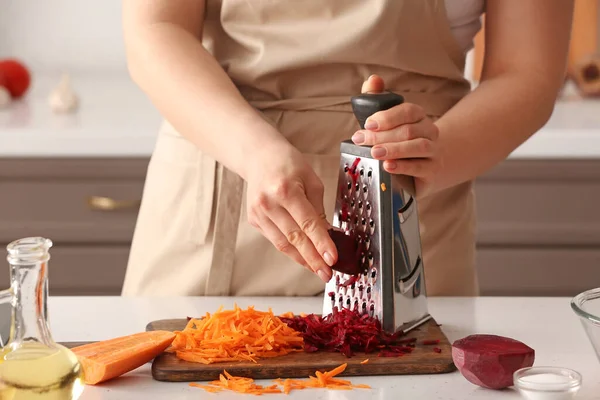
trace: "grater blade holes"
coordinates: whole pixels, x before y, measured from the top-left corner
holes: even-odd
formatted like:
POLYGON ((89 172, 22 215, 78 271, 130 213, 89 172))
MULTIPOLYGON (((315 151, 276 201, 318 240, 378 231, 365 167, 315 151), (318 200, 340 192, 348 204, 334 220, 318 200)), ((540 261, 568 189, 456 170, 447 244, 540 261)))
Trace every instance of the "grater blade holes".
POLYGON ((368 285, 366 289, 366 295, 368 300, 371 300, 372 294, 372 289, 370 285, 368 285))
POLYGON ((362 314, 366 314, 367 312, 367 304, 366 302, 362 302, 361 311, 362 314))
POLYGON ((368 216, 370 217, 372 209, 372 206, 371 205, 367 200, 365 208, 367 213, 367 217, 368 216))
POLYGON ((373 172, 370 168, 369 171, 367 173, 367 177, 369 181, 372 179, 373 175, 373 172))
POLYGON ((377 270, 376 268, 372 268, 370 274, 369 273, 370 279, 371 279, 373 284, 374 284, 377 278, 377 270))
POLYGON ((363 203, 360 199, 358 202, 358 207, 361 212, 362 212, 363 204, 363 203))
POLYGON ((371 317, 373 317, 375 313, 375 308, 374 304, 370 304, 368 314, 371 317))
POLYGON ((375 230, 375 223, 373 219, 370 219, 369 222, 369 226, 370 234, 373 234, 375 230))
POLYGON ((368 262, 369 269, 371 267, 372 267, 374 262, 373 255, 370 251, 367 256, 368 262))
POLYGON ((335 299, 336 295, 335 292, 330 292, 329 295, 331 303, 332 308, 335 307, 335 299))
POLYGON ((361 167, 359 171, 360 176, 364 176, 365 172, 363 167, 361 167))
POLYGON ((369 250, 371 241, 369 240, 371 239, 367 236, 364 241, 365 249, 368 250, 369 250))
POLYGON ((368 196, 368 186, 366 185, 364 185, 362 190, 363 194, 363 197, 366 199, 368 196))
POLYGON ((344 172, 346 172, 346 174, 349 170, 349 168, 348 164, 345 164, 344 167, 344 172))

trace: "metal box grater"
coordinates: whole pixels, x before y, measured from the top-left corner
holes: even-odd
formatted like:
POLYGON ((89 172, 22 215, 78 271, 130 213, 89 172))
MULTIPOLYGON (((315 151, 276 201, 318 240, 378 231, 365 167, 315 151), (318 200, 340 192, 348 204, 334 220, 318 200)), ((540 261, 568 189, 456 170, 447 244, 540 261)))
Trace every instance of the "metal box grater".
MULTIPOLYGON (((414 198, 414 183, 412 177, 391 174, 383 169, 383 163, 371 157, 371 146, 357 146, 350 140, 341 143, 341 154, 338 191, 332 225, 348 233, 355 233, 359 244, 363 273, 356 278, 333 270, 333 278, 326 284, 323 315, 331 314, 333 307, 354 309, 378 318, 386 332, 401 330, 406 332, 429 320, 420 237, 417 204, 414 198)), ((382 94, 366 94, 352 98, 353 109, 362 129, 366 118, 378 111, 390 108, 403 102, 403 97, 390 92, 382 94)))

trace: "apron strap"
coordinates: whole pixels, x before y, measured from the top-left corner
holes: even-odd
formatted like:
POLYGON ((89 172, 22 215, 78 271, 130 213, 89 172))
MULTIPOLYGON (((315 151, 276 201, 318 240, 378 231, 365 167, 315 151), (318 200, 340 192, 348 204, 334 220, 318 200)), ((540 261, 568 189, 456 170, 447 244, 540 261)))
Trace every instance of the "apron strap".
POLYGON ((220 183, 218 192, 212 246, 212 261, 208 273, 205 290, 205 296, 226 296, 230 294, 231 283, 235 259, 235 254, 241 211, 244 182, 242 178, 219 163, 217 163, 218 178, 220 183))

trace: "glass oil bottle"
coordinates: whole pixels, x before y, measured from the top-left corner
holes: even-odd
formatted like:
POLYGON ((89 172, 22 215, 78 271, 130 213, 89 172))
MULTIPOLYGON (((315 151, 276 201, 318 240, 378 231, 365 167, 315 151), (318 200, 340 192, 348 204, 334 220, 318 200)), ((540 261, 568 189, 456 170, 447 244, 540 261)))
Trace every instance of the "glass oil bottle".
POLYGON ((10 303, 12 311, 10 336, 8 341, 0 351, 0 400, 74 400, 79 398, 84 390, 82 368, 75 355, 68 349, 53 340, 47 320, 48 264, 50 257, 49 252, 52 242, 48 239, 37 237, 19 239, 8 245, 8 261, 10 265, 11 288, 0 292, 0 303, 10 303))

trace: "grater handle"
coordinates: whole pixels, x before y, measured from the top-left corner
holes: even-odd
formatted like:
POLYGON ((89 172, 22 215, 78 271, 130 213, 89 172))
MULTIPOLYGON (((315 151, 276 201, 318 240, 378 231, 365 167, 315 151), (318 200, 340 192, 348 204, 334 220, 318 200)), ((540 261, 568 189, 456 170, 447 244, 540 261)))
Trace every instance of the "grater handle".
POLYGON ((352 109, 355 116, 359 123, 361 129, 364 129, 365 122, 369 117, 377 112, 389 109, 400 104, 404 103, 404 98, 400 95, 389 91, 381 93, 366 93, 352 97, 351 100, 352 109))

